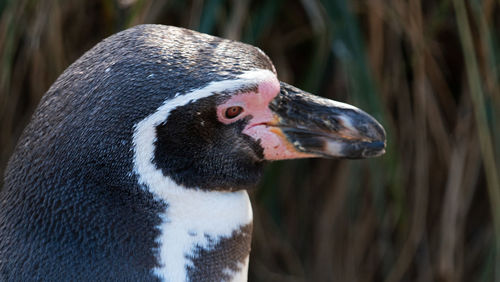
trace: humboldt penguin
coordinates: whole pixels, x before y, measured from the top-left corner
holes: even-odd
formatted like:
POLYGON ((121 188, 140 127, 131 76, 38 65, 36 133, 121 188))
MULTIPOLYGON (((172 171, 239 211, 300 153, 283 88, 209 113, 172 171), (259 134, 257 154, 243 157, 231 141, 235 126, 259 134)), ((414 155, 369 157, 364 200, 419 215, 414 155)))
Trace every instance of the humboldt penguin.
POLYGON ((0 281, 247 281, 252 225, 252 210, 247 191, 258 183, 266 161, 314 157, 339 158, 362 158, 379 156, 385 151, 385 131, 373 117, 353 106, 312 95, 278 80, 276 70, 268 57, 257 47, 176 27, 157 25, 140 25, 108 37, 91 49, 65 70, 45 94, 22 135, 8 164, 0 197, 0 281))

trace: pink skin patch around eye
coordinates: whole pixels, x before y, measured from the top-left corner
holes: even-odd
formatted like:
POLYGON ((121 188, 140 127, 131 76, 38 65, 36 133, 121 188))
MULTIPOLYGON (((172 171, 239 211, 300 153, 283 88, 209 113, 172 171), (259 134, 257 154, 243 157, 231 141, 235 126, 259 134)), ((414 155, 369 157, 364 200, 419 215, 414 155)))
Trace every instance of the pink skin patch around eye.
POLYGON ((279 94, 280 88, 279 81, 275 80, 261 82, 258 87, 258 92, 247 92, 235 95, 223 104, 217 107, 217 114, 219 121, 225 124, 229 124, 248 116, 252 116, 252 118, 242 132, 256 140, 260 140, 260 143, 264 150, 264 158, 267 160, 277 160, 299 158, 313 157, 314 155, 298 152, 290 142, 286 138, 280 128, 276 126, 278 122, 278 118, 269 108, 269 103, 279 94), (238 116, 232 119, 228 119, 225 115, 227 109, 236 106, 243 107, 243 112, 238 116))

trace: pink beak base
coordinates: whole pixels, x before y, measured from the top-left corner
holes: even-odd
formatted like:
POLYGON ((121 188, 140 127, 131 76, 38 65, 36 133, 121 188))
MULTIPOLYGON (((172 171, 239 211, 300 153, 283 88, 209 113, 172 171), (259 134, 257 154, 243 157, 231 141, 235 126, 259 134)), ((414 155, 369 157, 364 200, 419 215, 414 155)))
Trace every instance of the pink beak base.
POLYGON ((217 107, 217 114, 219 121, 225 124, 231 123, 248 116, 252 117, 247 126, 244 128, 243 133, 251 137, 260 143, 264 152, 264 158, 267 160, 276 160, 317 157, 316 155, 300 152, 289 142, 280 128, 276 126, 278 119, 269 108, 269 104, 280 92, 280 83, 276 78, 260 83, 256 92, 246 92, 235 95, 223 104, 217 107), (233 106, 239 106, 244 108, 244 112, 235 119, 229 119, 225 117, 225 110, 233 106))
POLYGON ((260 124, 247 126, 243 132, 256 140, 260 140, 260 143, 264 150, 264 156, 266 160, 278 160, 302 158, 306 158, 317 157, 316 155, 312 154, 305 153, 297 151, 293 145, 289 142, 280 128, 272 125, 273 123, 267 124, 260 124))

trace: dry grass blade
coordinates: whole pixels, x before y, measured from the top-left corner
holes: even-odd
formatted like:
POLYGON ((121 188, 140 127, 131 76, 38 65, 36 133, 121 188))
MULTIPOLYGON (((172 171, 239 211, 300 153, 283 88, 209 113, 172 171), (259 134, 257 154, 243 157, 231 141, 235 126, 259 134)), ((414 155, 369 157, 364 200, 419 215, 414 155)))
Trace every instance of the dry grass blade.
POLYGON ((491 203, 492 215, 496 241, 495 242, 495 275, 496 279, 500 279, 500 183, 498 177, 498 171, 495 159, 494 160, 495 153, 492 142, 492 136, 488 124, 486 114, 486 109, 479 71, 472 39, 465 3, 461 0, 454 0, 454 5, 457 15, 457 22, 466 64, 467 76, 477 125, 478 133, 487 182, 489 196, 491 203))

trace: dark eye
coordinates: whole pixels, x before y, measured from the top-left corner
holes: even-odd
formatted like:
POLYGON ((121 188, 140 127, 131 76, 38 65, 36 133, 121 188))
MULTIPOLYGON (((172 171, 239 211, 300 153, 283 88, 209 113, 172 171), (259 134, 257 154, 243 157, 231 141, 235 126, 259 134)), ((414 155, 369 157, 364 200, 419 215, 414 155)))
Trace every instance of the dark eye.
POLYGON ((226 118, 231 119, 236 117, 243 112, 243 108, 239 106, 235 106, 227 108, 225 114, 226 118))

